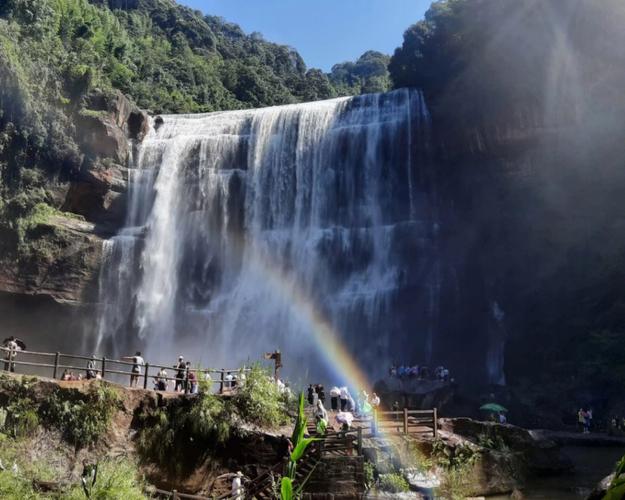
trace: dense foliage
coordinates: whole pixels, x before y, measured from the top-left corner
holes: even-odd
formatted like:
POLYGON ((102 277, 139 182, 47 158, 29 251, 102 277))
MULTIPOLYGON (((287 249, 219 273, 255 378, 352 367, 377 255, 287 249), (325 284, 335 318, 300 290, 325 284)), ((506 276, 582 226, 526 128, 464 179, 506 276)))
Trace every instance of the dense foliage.
POLYGON ((354 62, 345 62, 334 65, 329 76, 331 82, 339 95, 355 95, 363 93, 375 93, 388 91, 391 87, 391 81, 388 66, 391 57, 376 51, 367 51, 358 59, 354 62))
POLYGON ((107 431, 113 416, 119 409, 119 398, 116 392, 112 387, 102 384, 90 386, 87 393, 72 393, 59 387, 47 398, 41 410, 44 421, 60 429, 67 441, 79 448, 96 443, 107 431))
POLYGON ((441 0, 434 3, 423 19, 405 31, 403 45, 394 52, 389 68, 395 87, 414 86, 423 89, 439 119, 446 119, 445 125, 458 123, 465 128, 505 123, 532 122, 535 113, 541 113, 540 121, 564 123, 579 119, 585 105, 599 102, 609 110, 610 102, 624 81, 622 45, 625 37, 621 28, 625 13, 625 4, 617 0, 597 2, 574 2, 521 0, 512 2, 496 0, 441 0))
POLYGON ((31 435, 40 424, 60 432, 66 440, 77 448, 81 448, 95 444, 102 438, 108 429, 113 416, 119 409, 119 398, 116 391, 110 386, 104 383, 90 385, 86 392, 64 390, 57 387, 49 394, 44 396, 37 395, 34 389, 35 379, 24 378, 19 380, 2 376, 0 380, 1 397, 0 402, 0 418, 1 430, 16 438, 31 435))
POLYGON ((172 469, 178 474, 186 469, 190 470, 195 465, 216 449, 226 446, 229 440, 237 431, 241 423, 257 425, 266 428, 274 428, 289 421, 290 406, 292 402, 286 393, 281 392, 267 371, 259 366, 254 366, 231 398, 227 398, 211 394, 211 384, 204 384, 200 393, 197 397, 169 401, 167 405, 154 409, 147 409, 139 416, 142 423, 138 439, 138 448, 143 457, 172 469), (186 444, 190 442, 195 443, 191 451, 186 444))
POLYGON ((246 375, 245 383, 238 390, 233 399, 233 403, 242 419, 248 422, 267 427, 276 427, 287 423, 289 419, 287 412, 291 403, 288 392, 281 392, 271 376, 259 365, 254 365, 246 375))

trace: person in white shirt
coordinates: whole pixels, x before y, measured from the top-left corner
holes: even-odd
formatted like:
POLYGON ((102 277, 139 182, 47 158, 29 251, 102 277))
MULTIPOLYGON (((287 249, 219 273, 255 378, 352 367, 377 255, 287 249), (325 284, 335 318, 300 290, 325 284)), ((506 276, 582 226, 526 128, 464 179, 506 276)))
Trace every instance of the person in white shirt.
POLYGON ((351 397, 347 387, 344 386, 340 388, 340 408, 341 412, 343 412, 347 410, 351 397))
POLYGON ((238 471, 235 476, 232 482, 231 495, 231 500, 244 500, 244 489, 242 485, 242 481, 243 475, 241 471, 238 471))
POLYGON ((12 335, 4 345, 5 349, 5 357, 4 370, 6 371, 15 372, 15 364, 14 362, 17 355, 17 351, 22 350, 12 335))
POLYGON ((137 351, 134 356, 127 356, 122 358, 122 360, 128 360, 133 362, 130 378, 130 387, 137 387, 139 377, 142 373, 142 368, 145 364, 145 362, 141 355, 141 352, 137 351))
POLYGON ((374 410, 378 408, 379 407, 381 402, 379 396, 374 392, 372 395, 370 402, 371 405, 374 410))

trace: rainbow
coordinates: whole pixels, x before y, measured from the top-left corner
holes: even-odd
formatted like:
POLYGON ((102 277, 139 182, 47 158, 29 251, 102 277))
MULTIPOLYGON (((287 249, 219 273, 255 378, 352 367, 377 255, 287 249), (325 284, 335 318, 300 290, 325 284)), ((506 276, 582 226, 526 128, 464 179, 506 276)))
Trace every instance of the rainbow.
POLYGON ((267 283, 273 291, 290 304, 292 314, 309 327, 314 345, 338 378, 347 382, 355 398, 363 389, 370 393, 372 387, 366 374, 360 367, 342 341, 339 333, 316 305, 313 299, 298 286, 296 280, 285 272, 266 257, 255 252, 251 260, 254 270, 264 277, 267 283))

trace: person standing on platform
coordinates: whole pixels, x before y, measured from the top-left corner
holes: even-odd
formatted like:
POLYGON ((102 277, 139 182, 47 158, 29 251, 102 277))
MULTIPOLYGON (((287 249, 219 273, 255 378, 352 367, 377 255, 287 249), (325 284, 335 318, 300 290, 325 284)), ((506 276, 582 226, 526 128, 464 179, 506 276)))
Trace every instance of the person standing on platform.
POLYGON ((140 351, 137 351, 134 356, 130 356, 122 357, 122 360, 127 360, 133 363, 131 371, 130 380, 130 387, 137 387, 139 377, 141 376, 143 367, 145 363, 140 351))

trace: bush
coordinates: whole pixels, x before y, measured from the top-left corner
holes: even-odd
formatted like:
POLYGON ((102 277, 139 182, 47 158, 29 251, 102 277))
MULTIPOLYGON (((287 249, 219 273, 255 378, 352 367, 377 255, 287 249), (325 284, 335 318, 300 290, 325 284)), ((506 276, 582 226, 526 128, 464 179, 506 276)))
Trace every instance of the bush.
POLYGON ((409 491, 409 485, 407 481, 401 474, 397 473, 390 473, 386 474, 381 474, 379 477, 379 489, 383 491, 394 493, 400 493, 409 491))
POLYGON ((31 386, 31 380, 25 377, 19 380, 3 376, 0 380, 0 387, 5 394, 4 408, 2 412, 2 428, 8 432, 13 437, 22 437, 30 434, 35 431, 39 423, 38 406, 34 399, 34 395, 31 386))
POLYGON ((145 459, 153 460, 179 474, 188 466, 192 466, 196 460, 201 460, 206 453, 225 444, 232 432, 232 421, 229 406, 223 399, 211 394, 203 394, 191 400, 170 401, 167 406, 148 411, 140 416, 141 428, 138 438, 138 450, 145 459), (192 449, 189 448, 189 443, 193 443, 192 449))
POLYGON ((439 440, 434 443, 432 455, 433 463, 439 468, 441 479, 441 484, 437 492, 443 497, 449 500, 462 500, 470 493, 472 481, 472 475, 475 464, 480 455, 468 446, 458 446, 454 448, 447 447, 442 441, 439 440))
POLYGON ((67 440, 79 448, 96 443, 104 434, 108 428, 112 417, 119 407, 119 399, 115 390, 109 386, 101 383, 91 385, 87 394, 72 392, 58 388, 47 399, 42 406, 41 412, 45 423, 59 429, 67 440))
POLYGON ((365 485, 367 489, 371 488, 375 482, 375 478, 376 468, 374 464, 368 461, 364 461, 364 475, 365 485))
POLYGON ((289 404, 288 393, 281 392, 270 373, 258 364, 253 366, 247 374, 246 379, 233 398, 233 402, 239 415, 244 421, 266 427, 275 427, 289 423, 288 408, 289 404))

